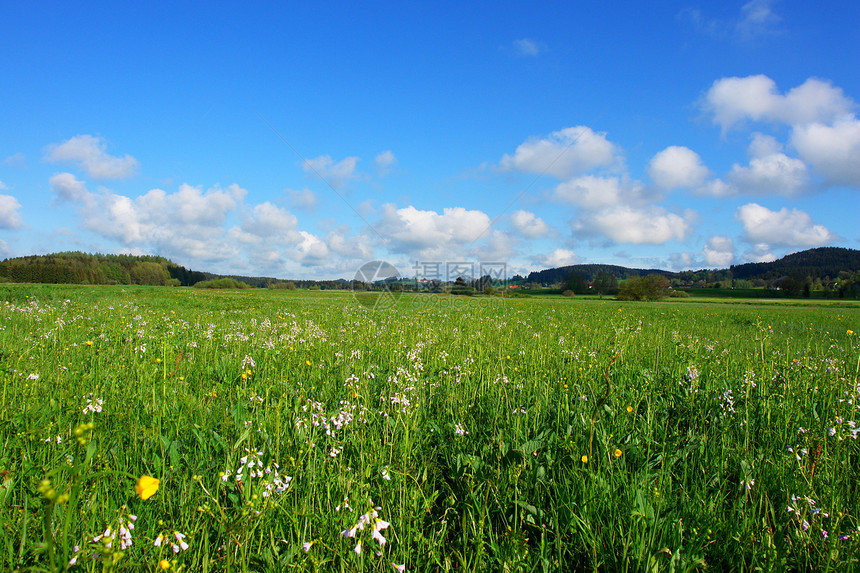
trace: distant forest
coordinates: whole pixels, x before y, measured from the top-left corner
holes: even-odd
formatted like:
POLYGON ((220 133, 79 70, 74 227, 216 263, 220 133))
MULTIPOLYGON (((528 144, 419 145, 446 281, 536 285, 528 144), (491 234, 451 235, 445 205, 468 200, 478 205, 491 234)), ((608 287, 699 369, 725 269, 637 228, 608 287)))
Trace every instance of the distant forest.
POLYGON ((666 277, 674 289, 717 288, 750 289, 755 288, 779 289, 787 296, 809 296, 813 293, 819 293, 825 297, 860 298, 860 250, 835 247, 822 247, 791 254, 772 262, 734 265, 726 269, 672 272, 658 269, 640 269, 609 265, 592 264, 576 265, 550 269, 530 273, 526 278, 518 277, 524 286, 556 287, 562 289, 569 289, 576 293, 593 292, 593 287, 598 286, 607 294, 614 294, 619 281, 652 274, 657 274, 666 277))
POLYGON ((113 285, 192 286, 199 283, 221 279, 231 279, 258 288, 290 286, 294 288, 308 288, 314 286, 321 288, 343 288, 343 281, 282 281, 269 277, 250 277, 225 275, 189 270, 163 257, 142 255, 91 254, 80 252, 62 252, 53 254, 13 258, 0 261, 0 282, 64 284, 113 285))
MULTIPOLYGON (((509 285, 520 287, 549 287, 580 294, 585 293, 616 294, 624 280, 655 274, 665 277, 674 289, 720 288, 725 289, 778 289, 785 296, 818 296, 860 299, 860 251, 846 248, 823 247, 790 254, 774 262, 736 265, 726 269, 673 272, 657 269, 640 269, 598 264, 575 265, 532 272, 526 277, 517 276, 507 281, 509 285)), ((257 288, 280 288, 343 289, 352 285, 344 279, 322 281, 304 280, 283 280, 270 277, 253 277, 226 275, 190 270, 163 257, 142 255, 91 254, 80 252, 63 252, 53 254, 11 258, 0 261, 0 282, 106 285, 201 286, 235 285, 226 279, 257 288)))

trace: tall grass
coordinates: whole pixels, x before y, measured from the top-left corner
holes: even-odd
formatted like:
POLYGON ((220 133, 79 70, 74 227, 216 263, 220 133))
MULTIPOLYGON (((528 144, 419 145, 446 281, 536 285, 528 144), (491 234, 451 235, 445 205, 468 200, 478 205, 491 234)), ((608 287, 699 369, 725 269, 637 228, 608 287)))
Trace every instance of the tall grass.
POLYGON ((212 292, 187 289, 6 286, 0 317, 2 396, 0 403, 0 570, 235 571, 393 571, 468 571, 849 570, 855 568, 860 540, 857 437, 860 307, 783 307, 674 303, 633 304, 610 301, 469 299, 430 295, 403 296, 392 309, 375 312, 346 293, 271 291, 212 292), (160 480, 157 493, 144 501, 134 489, 143 474, 160 480), (117 534, 121 529, 130 535, 130 546, 117 534))

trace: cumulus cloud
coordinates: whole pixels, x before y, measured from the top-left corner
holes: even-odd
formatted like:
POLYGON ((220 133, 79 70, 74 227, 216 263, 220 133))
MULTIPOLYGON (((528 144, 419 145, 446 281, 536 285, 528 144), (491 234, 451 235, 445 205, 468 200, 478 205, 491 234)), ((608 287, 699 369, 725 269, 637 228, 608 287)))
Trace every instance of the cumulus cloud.
POLYGON ((734 261, 734 248, 733 241, 730 237, 718 235, 714 235, 708 239, 704 248, 702 254, 707 265, 711 267, 729 267, 734 261))
POLYGON ((860 121, 852 117, 837 121, 832 125, 817 123, 795 127, 791 139, 792 143, 802 157, 811 164, 831 183, 860 186, 860 121))
POLYGON ((378 154, 375 158, 374 162, 377 170, 380 176, 385 176, 397 165, 398 161, 393 152, 389 150, 387 150, 378 154))
POLYGON ((683 240, 690 231, 696 214, 690 210, 681 215, 670 212, 659 206, 650 206, 639 209, 624 205, 620 205, 591 213, 573 223, 573 232, 586 235, 602 235, 617 243, 646 244, 662 244, 674 239, 683 240))
POLYGON ((515 51, 522 56, 536 56, 543 51, 541 44, 534 40, 526 38, 514 40, 513 44, 515 51))
POLYGON ((64 201, 68 201, 80 203, 86 201, 90 196, 89 190, 87 191, 85 183, 79 180, 72 173, 61 173, 53 175, 48 181, 55 196, 54 204, 64 201))
POLYGON ((592 210, 619 205, 643 205, 649 198, 642 184, 627 177, 586 175, 571 179, 560 184, 554 189, 553 198, 585 209, 592 210))
POLYGON ((61 144, 48 146, 45 157, 48 162, 74 162, 82 166, 89 176, 96 179, 114 179, 127 178, 135 175, 139 164, 136 159, 129 155, 118 157, 109 155, 106 151, 107 145, 103 138, 86 135, 77 135, 61 144))
POLYGON ((243 223, 240 229, 266 243, 283 244, 294 243, 296 239, 297 218, 291 213, 268 202, 265 202, 254 206, 248 218, 243 223))
POLYGON ((14 230, 20 228, 23 223, 22 219, 19 213, 21 206, 17 199, 10 195, 0 194, 0 229, 14 230))
POLYGON ((650 162, 647 168, 648 174, 657 185, 665 189, 692 188, 702 185, 709 174, 709 169, 703 164, 699 155, 691 149, 681 146, 670 146, 655 155, 650 162))
POLYGON ((574 251, 557 247, 553 252, 536 257, 537 262, 548 268, 555 268, 574 265, 580 263, 581 259, 574 251))
POLYGON ((739 193, 756 194, 776 194, 786 196, 794 196, 800 193, 807 185, 808 180, 807 167, 801 160, 789 157, 781 152, 782 147, 773 137, 755 133, 749 148, 751 158, 749 166, 745 167, 735 164, 728 176, 729 181, 739 193))
POLYGON ((778 211, 774 211, 755 203, 750 203, 739 208, 736 213, 736 218, 741 222, 744 232, 744 239, 750 243, 759 246, 759 251, 767 251, 771 246, 808 248, 825 245, 837 240, 837 237, 822 225, 814 223, 811 217, 806 212, 795 209, 782 208, 778 211))
POLYGON ((563 129, 552 133, 546 138, 532 138, 519 145, 513 155, 505 153, 500 162, 500 169, 507 171, 518 171, 541 174, 545 173, 559 179, 565 179, 575 174, 583 173, 599 167, 608 167, 618 160, 618 150, 614 144, 607 140, 605 133, 597 133, 584 126, 576 126, 563 129))
POLYGON ((511 214, 510 218, 513 229, 520 235, 529 238, 535 238, 546 235, 549 231, 549 227, 541 218, 530 212, 523 210, 518 210, 511 214))
POLYGON ((461 207, 445 208, 442 213, 417 209, 413 206, 398 208, 392 204, 384 204, 382 208, 382 218, 377 227, 382 235, 391 240, 389 248, 395 252, 408 253, 419 253, 423 258, 434 257, 439 258, 468 246, 481 237, 483 232, 490 227, 490 217, 482 211, 470 210, 461 207))
POLYGON ((810 123, 829 123, 841 118, 849 117, 856 107, 855 102, 844 95, 841 89, 824 80, 809 78, 801 85, 792 89, 785 95, 780 94, 774 81, 765 75, 730 77, 717 79, 705 95, 703 108, 713 116, 714 123, 719 124, 725 132, 743 120, 786 123, 792 125, 810 123))
POLYGON ((301 162, 301 165, 306 174, 314 174, 320 177, 335 189, 340 188, 350 181, 359 177, 356 171, 357 162, 359 161, 359 157, 347 157, 336 164, 330 155, 323 155, 318 157, 301 162))

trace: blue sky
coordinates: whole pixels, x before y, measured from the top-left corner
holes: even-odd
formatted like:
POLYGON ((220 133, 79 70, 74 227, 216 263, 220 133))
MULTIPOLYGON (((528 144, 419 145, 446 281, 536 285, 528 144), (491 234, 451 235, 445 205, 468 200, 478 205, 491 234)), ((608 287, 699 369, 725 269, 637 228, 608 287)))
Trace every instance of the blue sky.
POLYGON ((385 259, 409 276, 426 262, 505 262, 510 274, 575 263, 602 263, 673 269, 721 268, 818 246, 860 247, 860 148, 859 3, 830 2, 826 10, 801 2, 754 0, 748 2, 412 3, 220 4, 216 7, 182 2, 133 7, 117 3, 0 3, 0 257, 71 250, 162 255, 195 270, 292 278, 350 278, 366 260, 385 259))

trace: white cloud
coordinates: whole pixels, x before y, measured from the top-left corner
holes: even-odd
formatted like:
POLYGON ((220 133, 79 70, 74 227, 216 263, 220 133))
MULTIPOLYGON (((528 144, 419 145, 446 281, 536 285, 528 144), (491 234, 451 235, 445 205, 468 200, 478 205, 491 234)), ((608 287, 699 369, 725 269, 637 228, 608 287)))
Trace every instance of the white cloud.
POLYGON ((298 261, 304 266, 313 266, 325 263, 329 255, 329 250, 326 244, 313 234, 303 231, 299 231, 300 241, 290 254, 294 259, 298 261))
POLYGON ((772 262, 778 259, 776 256, 771 250, 770 244, 753 244, 744 254, 744 260, 748 262, 772 262))
POLYGON ((319 200, 315 193, 307 187, 300 190, 286 189, 284 193, 288 194, 290 207, 301 210, 313 210, 319 204, 319 200))
POLYGON ((771 7, 773 0, 751 0, 741 7, 741 18, 736 27, 737 31, 741 38, 750 39, 760 35, 769 33, 773 31, 776 24, 780 21, 780 17, 774 13, 771 7))
POLYGON ((1 180, 0 183, 0 190, 8 190, 7 184, 6 186, 1 180))
POLYGON ((26 164, 26 155, 20 152, 17 152, 3 159, 4 164, 10 167, 23 168, 26 164))
POLYGON ((78 135, 61 144, 49 146, 46 150, 46 160, 53 162, 64 161, 78 162, 85 170, 90 177, 97 179, 115 179, 131 177, 135 174, 138 166, 137 160, 128 154, 123 157, 116 157, 109 155, 106 151, 106 144, 103 138, 86 135, 78 135))
POLYGON ((707 265, 720 268, 730 266, 734 260, 734 247, 732 239, 726 236, 714 235, 708 239, 704 248, 702 254, 707 265))
POLYGON ((20 228, 23 223, 22 219, 18 211, 21 207, 17 199, 11 195, 0 194, 0 229, 7 229, 12 230, 20 228))
POLYGON ((335 189, 339 188, 348 182, 359 177, 355 170, 359 159, 358 157, 347 157, 337 163, 328 155, 324 155, 301 162, 301 165, 306 174, 314 174, 320 177, 335 189))
POLYGON ((776 122, 794 125, 809 123, 829 123, 849 116, 856 107, 855 102, 844 95, 841 89, 833 86, 829 82, 815 78, 809 78, 801 85, 792 89, 785 95, 781 95, 772 79, 764 75, 742 77, 729 77, 716 80, 705 96, 703 108, 712 114, 714 123, 719 124, 724 132, 743 120, 776 122))
POLYGON ((555 188, 553 195, 555 199, 586 209, 592 210, 619 205, 643 205, 647 199, 644 187, 638 182, 625 177, 607 177, 591 175, 585 175, 561 183, 555 188))
POLYGON ((834 241, 838 238, 822 225, 814 223, 810 216, 805 212, 795 209, 782 208, 778 211, 773 211, 755 203, 750 203, 739 208, 736 213, 736 217, 743 225, 745 240, 751 243, 760 245, 762 250, 767 250, 770 246, 801 247, 807 248, 825 245, 834 241))
POLYGON ((526 56, 536 56, 543 51, 541 44, 532 39, 524 38, 513 41, 513 44, 516 51, 519 55, 526 56))
POLYGON ((547 254, 536 257, 537 262, 548 268, 555 268, 569 266, 581 263, 581 258, 573 251, 561 248, 558 248, 547 254))
POLYGON ((708 181, 694 190, 696 194, 718 198, 727 197, 735 195, 738 193, 738 189, 734 186, 720 179, 713 179, 715 180, 708 181))
POLYGON ((506 171, 514 170, 540 174, 547 174, 562 180, 576 174, 586 172, 598 167, 607 167, 618 160, 618 151, 615 145, 606 139, 606 133, 596 133, 586 126, 568 127, 552 133, 548 137, 539 139, 530 139, 519 145, 513 155, 505 154, 500 161, 500 168, 506 171))
MULTIPOLYGON (((468 251, 468 256, 474 260, 484 262, 496 262, 509 260, 515 253, 515 247, 518 242, 518 238, 511 233, 499 230, 493 230, 480 242, 472 245, 468 251)), ((478 267, 475 272, 479 272, 478 267)))
POLYGON ((390 249, 396 252, 407 253, 420 253, 424 259, 432 257, 443 258, 471 245, 475 241, 481 238, 490 225, 490 217, 481 211, 467 210, 461 207, 445 208, 441 214, 434 211, 419 210, 412 206, 398 209, 394 204, 384 204, 382 208, 382 219, 377 227, 382 235, 391 240, 390 249))
POLYGON ((807 167, 801 160, 789 157, 780 151, 782 147, 773 137, 757 133, 753 137, 749 149, 749 153, 752 158, 748 167, 735 164, 728 176, 729 181, 738 193, 755 194, 774 194, 786 196, 795 196, 805 189, 808 181, 807 167))
POLYGON ((696 263, 695 254, 687 252, 683 252, 681 253, 671 253, 669 257, 669 268, 677 271, 691 269, 696 263))
POLYGON ((528 238, 534 238, 546 235, 549 231, 549 227, 541 218, 530 212, 522 210, 518 210, 511 214, 510 218, 512 226, 517 233, 528 238))
POLYGON ((670 146, 655 155, 650 162, 647 168, 649 175, 656 184, 665 189, 673 189, 687 187, 691 188, 701 186, 709 174, 709 169, 703 164, 699 155, 687 147, 679 146, 670 146))
POLYGON ((582 234, 597 234, 605 236, 616 243, 649 244, 659 245, 674 239, 683 240, 690 230, 695 216, 695 212, 687 211, 683 216, 672 213, 661 207, 653 206, 637 209, 624 205, 620 205, 588 214, 573 224, 573 231, 582 234))
POLYGON ((860 121, 853 117, 837 121, 832 125, 817 123, 795 127, 791 139, 792 143, 802 157, 816 168, 828 182, 856 186, 860 186, 860 121))
POLYGON ((268 244, 286 244, 295 243, 298 238, 296 233, 297 219, 293 214, 268 202, 265 202, 254 206, 249 217, 243 222, 241 229, 245 232, 268 244))
POLYGON ((49 179, 49 183, 55 196, 54 202, 55 204, 59 201, 68 201, 80 203, 86 201, 91 195, 86 189, 85 183, 77 179, 70 173, 60 173, 54 175, 49 179))
POLYGON ((385 176, 397 165, 398 161, 392 151, 387 150, 380 153, 376 156, 374 161, 378 172, 380 176, 385 176))

